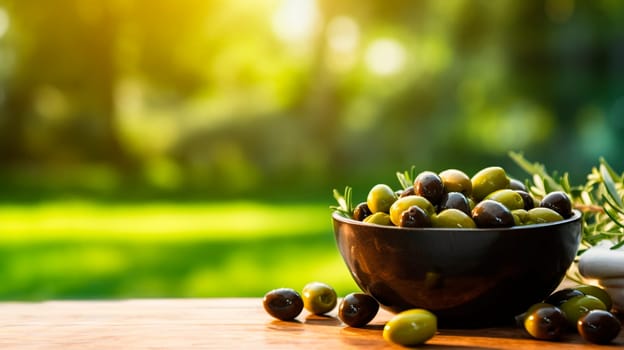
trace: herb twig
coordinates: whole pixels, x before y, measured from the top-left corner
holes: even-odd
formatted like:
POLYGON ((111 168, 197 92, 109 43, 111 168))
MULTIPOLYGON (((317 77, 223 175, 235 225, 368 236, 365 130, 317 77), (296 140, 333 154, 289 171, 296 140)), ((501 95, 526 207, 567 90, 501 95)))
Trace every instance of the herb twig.
POLYGON ((333 189, 333 195, 338 204, 339 205, 330 206, 330 209, 334 210, 338 212, 347 217, 352 218, 354 209, 352 198, 352 189, 350 186, 346 186, 343 194, 338 191, 339 190, 333 189))

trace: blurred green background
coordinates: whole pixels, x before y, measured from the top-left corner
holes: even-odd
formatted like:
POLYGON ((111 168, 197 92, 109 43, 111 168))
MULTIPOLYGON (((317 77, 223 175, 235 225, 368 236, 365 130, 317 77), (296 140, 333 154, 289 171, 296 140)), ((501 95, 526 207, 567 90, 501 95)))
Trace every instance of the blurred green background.
POLYGON ((459 168, 470 174, 488 165, 503 165, 513 177, 525 176, 506 154, 513 149, 553 170, 570 173, 572 181, 580 184, 600 156, 622 170, 624 118, 624 2, 613 0, 582 2, 571 0, 523 1, 388 1, 268 0, 264 1, 182 0, 174 1, 120 0, 0 0, 0 300, 25 300, 85 298, 257 296, 272 288, 285 286, 301 289, 308 280, 328 281, 342 294, 356 289, 335 247, 329 215, 333 188, 354 187, 355 201, 363 200, 371 186, 381 182, 399 186, 394 173, 414 165, 423 171, 459 168))

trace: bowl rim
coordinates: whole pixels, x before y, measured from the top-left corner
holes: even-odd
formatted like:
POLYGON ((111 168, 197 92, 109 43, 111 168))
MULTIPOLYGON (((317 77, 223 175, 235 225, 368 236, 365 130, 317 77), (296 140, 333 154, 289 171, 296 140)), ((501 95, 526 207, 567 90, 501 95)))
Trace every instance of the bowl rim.
POLYGON ((406 227, 383 225, 372 223, 367 223, 346 217, 340 212, 336 210, 332 212, 332 218, 336 221, 356 226, 382 228, 388 230, 415 232, 437 231, 442 232, 455 232, 459 231, 476 232, 498 232, 502 231, 509 232, 513 232, 560 226, 577 221, 580 221, 582 214, 580 210, 576 209, 572 209, 573 215, 568 218, 559 221, 536 224, 524 225, 518 225, 510 227, 492 228, 461 228, 427 227, 406 227))

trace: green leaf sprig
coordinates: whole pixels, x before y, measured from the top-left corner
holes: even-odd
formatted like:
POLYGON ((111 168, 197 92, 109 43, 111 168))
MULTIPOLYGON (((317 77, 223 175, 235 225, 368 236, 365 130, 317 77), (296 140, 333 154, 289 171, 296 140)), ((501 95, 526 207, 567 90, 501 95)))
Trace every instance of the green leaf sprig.
POLYGON ((396 175, 398 180, 400 184, 404 190, 407 189, 412 186, 417 175, 417 170, 416 168, 413 164, 410 169, 403 172, 397 172, 396 175))
POLYGON ((569 195, 575 208, 583 212, 581 245, 578 252, 579 256, 588 249, 602 242, 607 242, 613 250, 624 245, 624 174, 617 174, 604 158, 600 158, 598 166, 593 168, 587 176, 586 184, 575 186, 570 185, 568 174, 558 175, 557 173, 549 174, 543 164, 528 162, 521 153, 510 152, 510 156, 518 166, 532 176, 532 182, 528 182, 527 188, 539 200, 546 194, 556 190, 563 191, 569 195))
POLYGON ((352 218, 354 209, 352 197, 352 189, 350 186, 346 186, 343 194, 338 191, 339 190, 333 189, 333 195, 338 205, 330 206, 330 210, 331 209, 338 212, 345 217, 352 218))

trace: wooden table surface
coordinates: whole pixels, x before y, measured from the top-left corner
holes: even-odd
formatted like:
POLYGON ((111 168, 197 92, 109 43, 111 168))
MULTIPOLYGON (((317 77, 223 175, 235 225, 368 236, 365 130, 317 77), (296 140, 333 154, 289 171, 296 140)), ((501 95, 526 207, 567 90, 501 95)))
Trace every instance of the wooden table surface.
MULTIPOLYGON (((263 309, 261 299, 252 298, 234 299, 145 299, 114 301, 53 301, 37 303, 0 302, 0 349, 243 349, 397 349, 402 348, 386 342, 382 337, 383 325, 392 315, 382 310, 368 327, 362 329, 347 327, 339 321, 335 310, 326 317, 313 316, 304 311, 295 322, 285 322, 272 319, 263 309)), ((614 343, 608 346, 590 345, 575 334, 568 334, 561 342, 550 342, 534 340, 527 336, 523 330, 514 328, 492 328, 475 330, 441 330, 422 348, 429 349, 541 349, 600 349, 621 348, 624 343, 624 334, 620 334, 614 343)))

